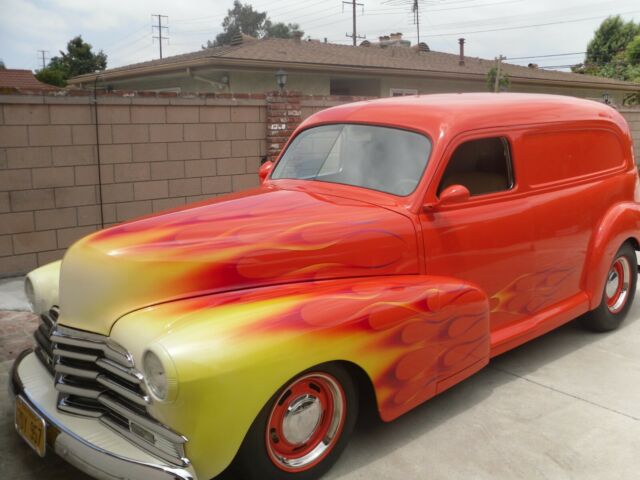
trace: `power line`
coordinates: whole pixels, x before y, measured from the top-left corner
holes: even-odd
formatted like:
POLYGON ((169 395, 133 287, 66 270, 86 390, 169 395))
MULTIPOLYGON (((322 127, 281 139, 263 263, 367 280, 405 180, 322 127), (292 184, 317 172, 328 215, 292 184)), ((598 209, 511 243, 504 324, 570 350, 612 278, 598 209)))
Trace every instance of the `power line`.
POLYGON ((353 46, 357 46, 357 40, 366 38, 357 34, 357 20, 356 22, 357 14, 357 7, 361 6, 364 13, 364 3, 357 3, 357 0, 345 1, 343 0, 342 4, 344 9, 344 5, 352 5, 352 26, 353 24, 352 34, 346 34, 346 36, 352 38, 353 46))
POLYGON ((551 57, 570 56, 586 54, 588 52, 571 52, 573 53, 568 53, 552 54, 531 56, 519 57, 507 57, 508 60, 523 60, 528 59, 547 58, 551 57))
POLYGON ((152 25, 152 31, 157 28, 157 36, 152 37, 159 40, 159 51, 160 59, 163 59, 162 46, 163 40, 168 40, 169 36, 163 36, 163 31, 166 30, 168 34, 168 26, 162 26, 162 20, 163 18, 168 20, 168 16, 164 15, 156 14, 152 14, 152 18, 155 17, 157 18, 157 25, 152 25))

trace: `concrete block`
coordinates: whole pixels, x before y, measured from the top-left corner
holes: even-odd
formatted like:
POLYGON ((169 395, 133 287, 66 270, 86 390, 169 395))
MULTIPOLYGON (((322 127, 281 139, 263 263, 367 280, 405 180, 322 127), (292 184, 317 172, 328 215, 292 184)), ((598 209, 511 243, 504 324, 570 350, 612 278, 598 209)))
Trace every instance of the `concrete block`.
POLYGON ((183 139, 183 124, 161 124, 157 125, 149 125, 150 135, 150 142, 181 142, 183 139))
POLYGON ((5 104, 3 107, 4 124, 9 125, 44 125, 49 124, 49 107, 44 105, 22 104, 5 104))
POLYGON ((176 198, 172 198, 153 200, 152 205, 153 211, 156 212, 172 209, 181 206, 185 204, 185 199, 181 197, 176 198))
POLYGON ((92 105, 52 105, 48 107, 50 112, 51 124, 76 125, 82 125, 93 124, 95 121, 92 105))
POLYGON ((216 126, 216 140, 231 140, 246 139, 246 129, 245 124, 220 124, 216 126))
POLYGON ((170 179, 183 178, 185 175, 185 161, 171 161, 169 162, 155 162, 151 164, 151 177, 153 180, 170 179))
POLYGON ((114 144, 131 143, 131 144, 140 143, 145 143, 149 141, 149 126, 145 124, 143 125, 131 125, 112 125, 112 136, 114 144))
POLYGON ((224 193, 232 191, 232 187, 231 176, 217 176, 213 177, 208 177, 202 178, 202 193, 206 194, 215 193, 224 193))
POLYGON ((37 190, 29 190, 10 192, 11 208, 13 212, 24 211, 41 210, 55 207, 54 194, 53 189, 41 189, 37 190))
POLYGON ((14 252, 16 255, 56 249, 56 235, 54 230, 47 231, 13 234, 13 240, 14 252))
POLYGON ((129 182, 149 180, 151 178, 150 169, 150 163, 128 163, 126 164, 119 164, 115 165, 115 171, 114 178, 116 183, 125 182, 129 182))
POLYGON ((34 212, 35 218, 35 226, 36 230, 50 230, 68 227, 73 227, 77 225, 76 208, 70 206, 69 208, 65 208, 42 210, 34 212))
POLYGON ((13 246, 12 239, 11 235, 2 235, 0 238, 0 257, 8 256, 13 254, 13 246))
POLYGON ((139 201, 122 203, 116 204, 116 218, 118 222, 124 221, 152 213, 152 203, 149 199, 144 201, 139 201))
POLYGON ((28 132, 28 127, 24 126, 10 126, 0 125, 0 147, 20 147, 29 145, 28 132))
POLYGON ((0 257, 0 272, 7 275, 20 275, 25 274, 34 269, 38 266, 36 254, 26 254, 24 255, 14 255, 7 257, 0 257))
POLYGON ((32 189, 31 170, 27 169, 12 169, 10 170, 0 170, 0 191, 10 191, 32 189))
POLYGON ((115 164, 131 162, 132 160, 132 146, 127 144, 121 145, 101 145, 100 150, 101 164, 115 164))
POLYGON ((164 180, 158 181, 140 182, 134 183, 134 200, 145 200, 165 198, 169 196, 168 181, 164 180))
POLYGON ((0 213, 5 213, 10 211, 10 197, 8 192, 0 192, 0 213))
POLYGON ((228 106, 201 106, 200 109, 200 123, 227 123, 231 121, 231 108, 228 106))
POLYGON ((0 214, 0 235, 20 233, 25 232, 29 232, 34 230, 33 212, 25 212, 23 213, 12 213, 0 214))
POLYGON ((217 141, 213 142, 201 142, 201 157, 206 159, 209 158, 220 158, 227 157, 231 155, 231 142, 227 141, 217 141))
POLYGON ((204 160, 190 160, 185 162, 185 177, 196 177, 215 176, 217 171, 216 170, 216 159, 206 159, 204 160))
POLYGON ((211 124, 185 124, 184 127, 184 137, 185 141, 206 141, 215 140, 215 125, 211 124))
POLYGON ((199 123, 199 106, 170 106, 166 108, 167 114, 167 123, 172 124, 199 123))
POLYGON ((8 163, 8 168, 29 168, 50 166, 52 163, 52 158, 51 147, 44 147, 9 148, 6 151, 8 163))
POLYGON ((260 114, 259 107, 251 106, 242 106, 231 109, 231 122, 237 123, 256 122, 260 121, 260 114))
POLYGON ((93 186, 75 186, 73 187, 55 188, 55 197, 56 207, 63 207, 87 205, 96 204, 96 188, 93 186))
POLYGON ((169 160, 187 160, 200 159, 201 155, 200 142, 181 142, 177 143, 168 143, 168 156, 169 160))
POLYGON ((74 171, 74 167, 59 167, 36 168, 31 171, 33 179, 33 188, 63 187, 67 186, 71 186, 75 184, 74 171))
POLYGON ((168 158, 167 147, 167 143, 150 143, 146 144, 138 144, 132 145, 133 159, 134 162, 147 162, 166 161, 168 158))
POLYGON ((52 154, 53 164, 56 166, 68 166, 92 164, 96 163, 95 151, 95 147, 91 145, 80 145, 76 146, 72 146, 52 147, 52 154))
POLYGON ((225 175, 242 174, 246 173, 246 165, 245 158, 229 157, 217 159, 217 175, 225 175))
POLYGON ((126 124, 130 123, 130 106, 110 105, 99 105, 98 112, 98 124, 126 124))
POLYGON ((62 259, 66 250, 62 249, 58 249, 60 250, 55 250, 43 252, 37 252, 37 261, 39 266, 40 266, 62 259))
POLYGON ((202 193, 202 183, 200 178, 189 178, 185 179, 181 179, 169 180, 169 197, 184 197, 192 195, 198 195, 202 193))
POLYGON ((113 203, 124 202, 133 200, 133 183, 114 183, 116 184, 103 185, 101 191, 103 203, 113 203))
POLYGON ((100 205, 91 205, 89 206, 83 206, 77 207, 77 226, 96 225, 100 225, 100 205))
POLYGON ((28 126, 29 138, 29 144, 32 146, 43 146, 66 145, 72 144, 71 133, 71 127, 67 125, 49 125, 45 126, 28 126))
MULTIPOLYGON (((95 125, 74 125, 70 128, 72 129, 72 141, 74 145, 96 145, 95 125)), ((109 144, 113 143, 111 125, 99 125, 98 129, 99 135, 100 144, 109 144)))
POLYGON ((232 157, 237 157, 260 156, 260 144, 258 140, 236 140, 231 142, 232 157))
POLYGON ((159 123, 163 124, 166 123, 166 112, 164 106, 143 106, 137 105, 131 107, 131 117, 132 123, 139 123, 148 124, 159 123))

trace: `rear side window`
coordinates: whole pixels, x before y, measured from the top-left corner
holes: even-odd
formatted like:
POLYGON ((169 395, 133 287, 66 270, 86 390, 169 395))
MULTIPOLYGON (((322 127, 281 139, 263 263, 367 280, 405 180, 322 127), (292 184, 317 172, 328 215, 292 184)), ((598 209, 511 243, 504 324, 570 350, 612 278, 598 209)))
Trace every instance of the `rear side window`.
POLYGON ((623 148, 618 139, 613 133, 605 130, 579 130, 529 134, 525 135, 518 151, 521 159, 528 183, 535 186, 608 171, 620 167, 624 164, 623 148))
POLYGON ((494 137, 469 141, 462 144, 455 150, 446 168, 438 189, 438 195, 446 188, 453 185, 462 185, 466 187, 472 196, 498 192, 511 189, 514 184, 512 164, 508 139, 501 137, 494 137))

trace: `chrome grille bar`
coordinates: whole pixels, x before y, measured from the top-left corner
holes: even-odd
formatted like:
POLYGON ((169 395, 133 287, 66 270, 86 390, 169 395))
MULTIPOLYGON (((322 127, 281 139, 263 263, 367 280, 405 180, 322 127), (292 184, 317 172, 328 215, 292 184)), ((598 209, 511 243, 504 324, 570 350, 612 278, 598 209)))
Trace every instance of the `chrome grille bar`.
POLYGON ((53 309, 42 315, 40 324, 34 335, 36 342, 36 355, 54 377, 54 385, 58 393, 58 409, 68 414, 96 418, 138 446, 159 457, 176 465, 187 465, 189 461, 185 458, 184 447, 187 439, 153 419, 145 410, 151 401, 146 391, 143 375, 135 368, 132 356, 123 348, 104 336, 57 325, 58 309, 53 309))

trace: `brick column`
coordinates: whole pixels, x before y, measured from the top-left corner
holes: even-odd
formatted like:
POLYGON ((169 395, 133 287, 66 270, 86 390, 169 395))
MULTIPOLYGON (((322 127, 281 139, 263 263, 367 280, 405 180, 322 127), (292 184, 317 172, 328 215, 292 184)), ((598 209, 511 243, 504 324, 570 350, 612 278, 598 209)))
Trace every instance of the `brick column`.
POLYGON ((295 128, 302 122, 301 111, 301 92, 277 91, 266 93, 267 111, 267 159, 274 162, 295 128))

